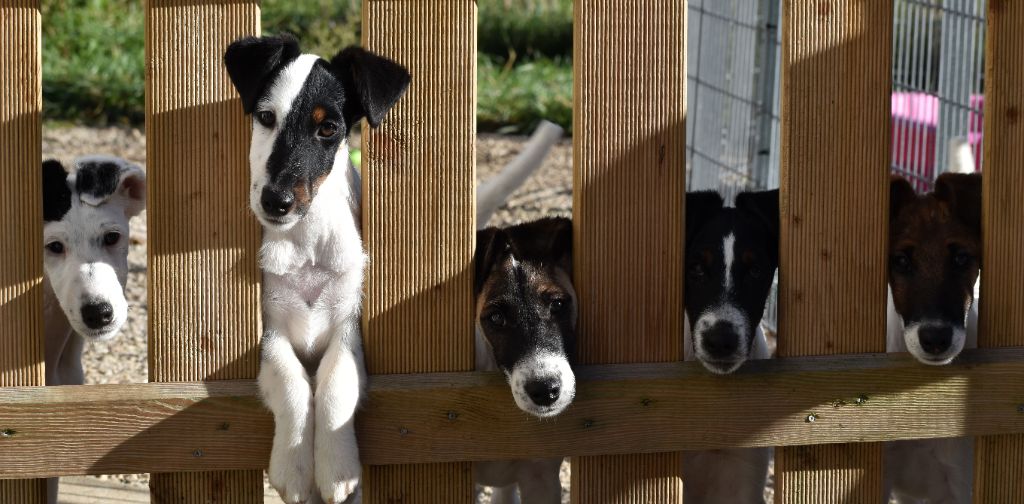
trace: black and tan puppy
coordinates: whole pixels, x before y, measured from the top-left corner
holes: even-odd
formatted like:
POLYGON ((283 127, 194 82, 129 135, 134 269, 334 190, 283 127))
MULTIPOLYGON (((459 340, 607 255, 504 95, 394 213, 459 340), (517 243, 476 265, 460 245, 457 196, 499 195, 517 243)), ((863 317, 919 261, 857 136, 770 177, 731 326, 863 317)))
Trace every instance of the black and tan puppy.
MULTIPOLYGON (((572 282, 572 223, 566 218, 547 218, 506 228, 488 228, 478 232, 475 260, 476 331, 476 370, 501 371, 509 382, 515 402, 521 410, 539 418, 548 418, 559 414, 571 403, 575 395, 575 379, 572 368, 574 360, 577 301, 572 282)), ((475 464, 474 471, 477 483, 497 488, 492 502, 514 502, 517 485, 524 503, 561 503, 561 488, 559 477, 561 458, 553 459, 483 462, 475 464)))

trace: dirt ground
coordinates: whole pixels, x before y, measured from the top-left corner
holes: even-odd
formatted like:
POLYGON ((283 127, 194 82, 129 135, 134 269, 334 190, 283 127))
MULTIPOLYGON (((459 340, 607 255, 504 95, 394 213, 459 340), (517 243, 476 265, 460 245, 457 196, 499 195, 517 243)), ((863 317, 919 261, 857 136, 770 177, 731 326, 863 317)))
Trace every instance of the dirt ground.
MULTIPOLYGON (((86 383, 91 384, 147 382, 146 226, 145 213, 132 220, 127 296, 130 306, 129 317, 122 334, 112 341, 87 344, 84 356, 86 383)), ((529 179, 492 218, 491 225, 505 225, 551 215, 570 216, 572 200, 572 149, 570 140, 562 140, 552 151, 542 168, 529 179)), ((145 134, 138 129, 62 127, 43 131, 43 158, 56 158, 68 163, 77 156, 97 153, 117 155, 146 167, 145 134)), ((515 157, 523 148, 526 138, 514 136, 480 135, 477 142, 477 181, 489 178, 515 157)), ((122 493, 137 490, 131 494, 140 499, 145 498, 144 490, 148 484, 148 474, 134 474, 76 478, 73 483, 78 486, 66 485, 68 499, 62 498, 62 502, 103 502, 115 497, 100 497, 94 501, 71 499, 72 489, 84 496, 96 488, 123 487, 122 493)), ((569 464, 564 464, 562 470, 563 500, 568 503, 569 464)), ((481 493, 481 502, 490 502, 487 493, 481 493)), ((771 485, 765 495, 771 499, 771 485)), ((140 502, 144 500, 129 500, 122 502, 140 502)))

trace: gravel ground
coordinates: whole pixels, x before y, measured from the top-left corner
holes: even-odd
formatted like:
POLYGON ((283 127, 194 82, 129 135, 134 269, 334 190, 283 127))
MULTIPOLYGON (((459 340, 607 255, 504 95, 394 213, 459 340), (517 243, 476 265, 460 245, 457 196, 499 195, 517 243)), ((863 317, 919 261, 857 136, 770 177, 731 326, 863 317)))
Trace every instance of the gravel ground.
MULTIPOLYGON (((121 335, 110 342, 99 342, 88 345, 83 356, 87 384, 147 382, 146 291, 146 222, 144 213, 131 221, 131 245, 129 255, 129 274, 126 292, 130 307, 129 318, 121 335)), ((544 216, 571 214, 572 158, 571 140, 563 140, 554 147, 543 167, 528 180, 491 219, 490 225, 508 225, 544 216)), ((97 153, 117 155, 145 167, 145 135, 139 129, 111 128, 62 127, 45 129, 43 137, 43 158, 56 158, 68 163, 77 156, 97 153)), ((485 180, 496 173, 520 152, 525 142, 525 137, 490 135, 479 135, 477 145, 477 162, 478 180, 485 180)), ((119 481, 131 487, 145 487, 148 483, 148 474, 97 476, 102 480, 119 481)), ((563 501, 568 503, 569 467, 567 463, 562 466, 563 501)), ((480 495, 482 503, 490 502, 486 491, 480 495)), ((771 503, 772 490, 770 483, 765 495, 771 503)), ((358 138, 352 143, 358 146, 358 138)))

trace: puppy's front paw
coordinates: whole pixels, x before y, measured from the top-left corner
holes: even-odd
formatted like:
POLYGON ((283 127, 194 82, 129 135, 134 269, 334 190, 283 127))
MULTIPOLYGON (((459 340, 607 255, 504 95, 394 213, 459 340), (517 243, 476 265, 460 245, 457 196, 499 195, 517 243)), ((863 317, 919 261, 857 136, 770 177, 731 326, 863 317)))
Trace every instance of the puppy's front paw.
POLYGON ((327 449, 321 450, 318 447, 316 461, 316 480, 322 499, 329 504, 341 504, 356 492, 361 475, 361 466, 357 450, 345 449, 333 452, 327 449))
POLYGON ((312 452, 305 444, 297 446, 273 446, 268 473, 269 481, 286 504, 306 504, 312 495, 315 483, 312 452))

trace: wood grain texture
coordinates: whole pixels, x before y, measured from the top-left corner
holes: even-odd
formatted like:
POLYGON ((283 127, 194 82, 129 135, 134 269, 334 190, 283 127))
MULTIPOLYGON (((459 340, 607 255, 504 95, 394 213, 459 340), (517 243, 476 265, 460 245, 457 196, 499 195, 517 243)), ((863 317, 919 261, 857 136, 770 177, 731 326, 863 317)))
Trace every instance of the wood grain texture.
MULTIPOLYGON (((40 13, 38 0, 2 0, 0 4, 0 69, 0 216, 0 273, 0 361, 0 386, 44 385, 42 297, 42 195, 40 170, 41 150, 41 75, 40 13)), ((45 480, 0 481, 0 502, 34 503, 46 501, 45 480)))
POLYGON ((579 478, 573 477, 571 481, 571 494, 573 502, 586 503, 596 503, 611 502, 645 504, 681 502, 683 489, 682 480, 680 476, 680 453, 657 453, 578 457, 573 459, 572 473, 580 472, 591 477, 579 478), (601 474, 601 478, 592 477, 601 474))
POLYGON ((787 447, 783 458, 776 455, 776 502, 797 503, 853 503, 874 504, 882 501, 882 451, 877 443, 858 443, 787 447))
MULTIPOLYGON (((1024 80, 1021 70, 1024 65, 1024 4, 1018 1, 989 0, 986 46, 985 108, 984 112, 983 245, 981 297, 978 345, 982 347, 1003 347, 1024 346, 1024 292, 1019 285, 1024 275, 1024 202, 1020 196, 1024 190, 1024 80)), ((1024 435, 979 438, 976 443, 975 502, 1024 502, 1024 435)))
MULTIPOLYGON (((574 189, 573 193, 574 245, 574 279, 580 307, 578 347, 580 363, 668 362, 682 359, 683 309, 683 250, 684 240, 686 67, 685 62, 685 0, 659 0, 623 3, 609 0, 579 0, 574 3, 574 189)), ((573 460, 572 502, 647 502, 656 495, 658 503, 681 502, 681 458, 678 453, 643 456, 628 455, 573 460)))
MULTIPOLYGON (((1024 432, 1024 417, 1017 409, 1024 394, 1024 349, 970 351, 950 367, 925 367, 906 355, 814 357, 752 362, 728 381, 710 375, 697 363, 675 363, 583 366, 579 371, 579 394, 573 406, 556 419, 540 422, 517 410, 502 376, 495 373, 443 373, 428 375, 376 375, 369 385, 368 398, 358 420, 363 461, 375 465, 509 458, 641 453, 740 446, 783 446, 1024 432)), ((0 478, 111 473, 260 468, 266 464, 272 437, 272 417, 259 403, 254 380, 63 387, 0 388, 0 430, 14 433, 0 438, 0 478)))
MULTIPOLYGON (((783 9, 783 42, 780 210, 780 321, 778 355, 784 357, 885 351, 889 135, 889 96, 891 89, 892 0, 786 0, 783 9)), ((796 503, 845 502, 876 502, 882 493, 880 445, 855 447, 823 446, 776 450, 777 502, 796 503)))
MULTIPOLYGON (((149 372, 151 381, 191 381, 254 378, 257 372, 260 323, 258 251, 261 229, 248 210, 248 151, 251 128, 222 63, 224 49, 236 38, 260 33, 258 1, 218 0, 149 0, 146 5, 146 99, 148 198, 148 234, 149 372)), ((241 503, 262 500, 262 470, 231 473, 181 474, 153 474, 150 486, 154 502, 201 502, 241 503)))
MULTIPOLYGON (((470 0, 421 1, 417 0, 363 0, 363 46, 406 65, 412 76, 412 85, 378 130, 363 129, 363 232, 370 259, 366 280, 366 301, 364 307, 364 340, 367 370, 372 374, 462 371, 473 369, 472 257, 474 252, 475 218, 476 1, 470 0)), ((462 462, 431 466, 367 467, 363 492, 365 502, 447 503, 470 502, 474 498, 470 464, 462 462)))
POLYGON ((4 351, 0 352, 0 386, 42 385, 44 380, 42 298, 42 248, 41 119, 40 17, 38 1, 7 1, 0 3, 0 63, 0 216, 0 232, 4 238, 0 242, 0 332, 4 351))

